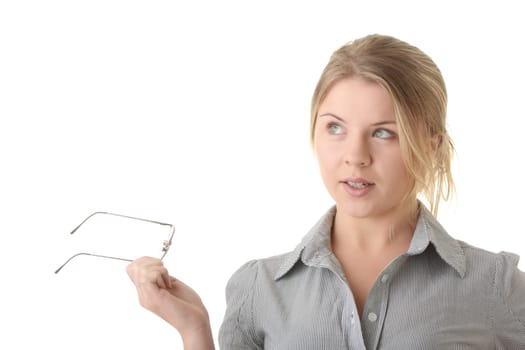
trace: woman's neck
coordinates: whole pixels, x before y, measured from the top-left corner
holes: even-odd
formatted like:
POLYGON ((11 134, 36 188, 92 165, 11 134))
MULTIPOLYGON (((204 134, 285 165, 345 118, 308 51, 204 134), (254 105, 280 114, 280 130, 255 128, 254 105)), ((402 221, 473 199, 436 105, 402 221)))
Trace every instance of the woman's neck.
POLYGON ((379 252, 396 247, 408 247, 412 238, 417 220, 419 209, 419 204, 416 200, 414 205, 401 205, 384 214, 372 217, 360 218, 353 217, 341 211, 337 210, 332 231, 332 247, 342 249, 357 249, 361 251, 375 252, 379 252))

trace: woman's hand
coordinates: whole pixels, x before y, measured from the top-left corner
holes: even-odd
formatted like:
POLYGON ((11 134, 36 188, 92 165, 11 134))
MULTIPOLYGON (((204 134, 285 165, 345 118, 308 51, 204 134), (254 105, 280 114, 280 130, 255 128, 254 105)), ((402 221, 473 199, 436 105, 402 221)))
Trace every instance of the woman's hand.
POLYGON ((177 329, 181 336, 186 350, 191 349, 207 350, 214 349, 212 334, 207 311, 198 294, 182 282, 170 276, 160 259, 148 257, 141 257, 127 266, 127 272, 136 287, 140 304, 163 319, 177 329))

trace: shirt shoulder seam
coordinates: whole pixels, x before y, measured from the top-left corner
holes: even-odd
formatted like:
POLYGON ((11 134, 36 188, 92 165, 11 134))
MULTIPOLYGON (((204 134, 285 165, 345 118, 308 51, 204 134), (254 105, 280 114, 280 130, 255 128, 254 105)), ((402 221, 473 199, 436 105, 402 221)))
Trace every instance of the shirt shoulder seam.
MULTIPOLYGON (((504 257, 502 252, 502 254, 497 254, 497 258, 495 260, 495 271, 493 280, 494 292, 495 297, 499 300, 505 309, 511 316, 513 320, 519 324, 525 334, 525 321, 521 320, 518 315, 515 314, 512 309, 509 305, 505 297, 503 292, 498 284, 497 277, 498 273, 501 274, 503 273, 502 268, 503 270, 503 261, 504 257)), ((495 315, 493 318, 494 325, 495 323, 495 315)), ((494 314, 495 312, 495 306, 494 308, 494 314)), ((496 337, 496 334, 493 335, 496 337)))
POLYGON ((255 305, 255 301, 254 294, 255 286, 257 282, 259 274, 260 265, 261 261, 257 261, 257 263, 253 280, 252 292, 250 294, 251 298, 250 313, 251 326, 254 337, 256 342, 258 346, 262 346, 264 340, 259 338, 257 331, 256 333, 255 320, 255 311, 254 313, 255 305))
MULTIPOLYGON (((247 268, 249 264, 253 264, 254 270, 254 275, 251 279, 250 285, 246 286, 248 291, 242 301, 237 311, 235 318, 235 327, 238 329, 243 330, 243 328, 250 333, 253 333, 254 337, 254 341, 256 345, 260 347, 261 342, 258 338, 255 330, 254 311, 254 295, 255 286, 258 276, 260 260, 253 260, 245 264, 245 268, 247 268), (243 327, 242 312, 246 307, 250 307, 249 314, 249 318, 250 324, 243 327)), ((232 347, 234 339, 232 335, 229 342, 232 347)))

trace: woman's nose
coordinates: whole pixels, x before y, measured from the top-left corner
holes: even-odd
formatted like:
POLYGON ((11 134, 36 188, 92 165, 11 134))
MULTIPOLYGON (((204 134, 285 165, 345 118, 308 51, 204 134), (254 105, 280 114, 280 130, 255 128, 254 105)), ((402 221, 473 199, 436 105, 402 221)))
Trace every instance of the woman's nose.
POLYGON ((344 158, 345 163, 350 166, 362 167, 370 165, 372 158, 370 152, 369 146, 365 139, 358 138, 353 138, 347 142, 346 147, 344 158))

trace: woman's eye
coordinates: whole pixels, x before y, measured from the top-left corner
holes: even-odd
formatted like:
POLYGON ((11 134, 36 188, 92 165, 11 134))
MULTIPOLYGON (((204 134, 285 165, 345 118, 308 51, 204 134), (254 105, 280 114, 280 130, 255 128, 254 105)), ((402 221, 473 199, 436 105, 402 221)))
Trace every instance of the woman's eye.
POLYGON ((393 137, 393 133, 385 129, 378 129, 373 133, 374 137, 376 137, 380 138, 385 139, 393 137))
POLYGON ((343 131, 341 126, 335 123, 329 123, 327 126, 327 128, 330 134, 337 135, 341 134, 342 132, 343 131))

